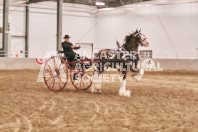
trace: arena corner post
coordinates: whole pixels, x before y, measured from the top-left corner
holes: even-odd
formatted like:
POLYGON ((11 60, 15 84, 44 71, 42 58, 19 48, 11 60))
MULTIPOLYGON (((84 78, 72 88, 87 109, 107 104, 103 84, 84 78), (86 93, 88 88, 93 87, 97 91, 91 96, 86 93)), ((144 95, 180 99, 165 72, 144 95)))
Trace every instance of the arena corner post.
POLYGON ((25 13, 26 17, 25 20, 26 18, 25 23, 25 57, 28 57, 29 53, 28 49, 29 51, 29 4, 28 6, 29 2, 25 3, 27 4, 26 7, 26 15, 25 13))
POLYGON ((60 50, 61 46, 62 34, 62 12, 63 0, 57 0, 57 51, 60 50))
POLYGON ((3 36, 2 42, 3 46, 2 44, 2 49, 0 49, 1 52, 2 50, 3 54, 5 51, 5 54, 0 55, 0 57, 6 57, 7 55, 6 54, 8 51, 8 32, 9 26, 8 22, 9 10, 9 0, 3 0, 3 34, 2 38, 3 36))

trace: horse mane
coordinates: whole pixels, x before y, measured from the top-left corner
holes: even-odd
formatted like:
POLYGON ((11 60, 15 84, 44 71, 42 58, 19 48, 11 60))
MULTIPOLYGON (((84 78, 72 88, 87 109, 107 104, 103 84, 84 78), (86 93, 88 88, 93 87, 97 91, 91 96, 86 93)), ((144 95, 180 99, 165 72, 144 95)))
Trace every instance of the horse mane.
POLYGON ((135 36, 138 32, 139 34, 141 30, 138 31, 137 29, 136 31, 131 33, 131 34, 125 36, 125 38, 123 46, 126 50, 126 47, 131 41, 134 37, 137 37, 135 36))
POLYGON ((126 44, 130 43, 131 39, 135 37, 135 36, 139 31, 137 29, 136 31, 131 33, 131 34, 125 36, 125 44, 126 44))

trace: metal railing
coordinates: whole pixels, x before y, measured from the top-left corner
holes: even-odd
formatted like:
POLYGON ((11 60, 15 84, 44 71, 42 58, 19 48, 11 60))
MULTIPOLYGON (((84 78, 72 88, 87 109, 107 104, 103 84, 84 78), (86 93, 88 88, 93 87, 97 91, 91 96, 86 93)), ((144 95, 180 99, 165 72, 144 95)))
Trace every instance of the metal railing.
POLYGON ((198 52, 197 54, 195 53, 155 53, 154 55, 153 53, 153 58, 160 59, 198 59, 198 52))
MULTIPOLYGON (((198 52, 197 54, 195 53, 165 53, 159 52, 161 53, 153 53, 145 56, 144 54, 140 54, 140 57, 143 58, 147 58, 164 59, 198 59, 198 52)), ((9 55, 8 53, 4 51, 0 51, 0 57, 17 58, 25 58, 26 54, 28 57, 26 58, 41 58, 45 57, 46 51, 32 52, 26 52, 20 53, 20 51, 12 51, 9 55)), ((94 51, 97 50, 102 50, 100 49, 94 49, 94 51)), ((53 52, 55 52, 54 50, 53 52)))

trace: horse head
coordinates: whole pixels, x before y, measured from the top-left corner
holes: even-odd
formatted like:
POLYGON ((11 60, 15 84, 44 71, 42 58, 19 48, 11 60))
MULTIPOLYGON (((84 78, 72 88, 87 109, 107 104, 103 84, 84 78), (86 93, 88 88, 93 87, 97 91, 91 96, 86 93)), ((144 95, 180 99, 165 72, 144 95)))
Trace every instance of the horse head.
POLYGON ((138 50, 138 46, 140 45, 145 47, 149 46, 149 42, 148 42, 146 37, 141 32, 141 28, 139 31, 137 30, 134 32, 130 34, 125 37, 125 44, 123 45, 126 50, 129 51, 136 51, 138 50))

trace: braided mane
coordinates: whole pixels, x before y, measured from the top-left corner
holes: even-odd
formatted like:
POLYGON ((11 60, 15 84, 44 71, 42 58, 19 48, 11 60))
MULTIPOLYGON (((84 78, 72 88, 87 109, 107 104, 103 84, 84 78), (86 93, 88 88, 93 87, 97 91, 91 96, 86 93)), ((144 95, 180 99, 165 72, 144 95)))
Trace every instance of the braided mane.
POLYGON ((130 43, 132 38, 136 37, 134 36, 138 33, 137 29, 136 31, 130 34, 125 36, 125 43, 126 45, 130 43))
MULTIPOLYGON (((125 36, 125 41, 123 45, 123 46, 126 50, 127 45, 130 44, 131 44, 131 40, 138 37, 136 36, 139 35, 141 31, 141 30, 138 31, 137 29, 136 31, 130 34, 125 36)), ((137 44, 137 46, 138 46, 138 45, 137 44)))

